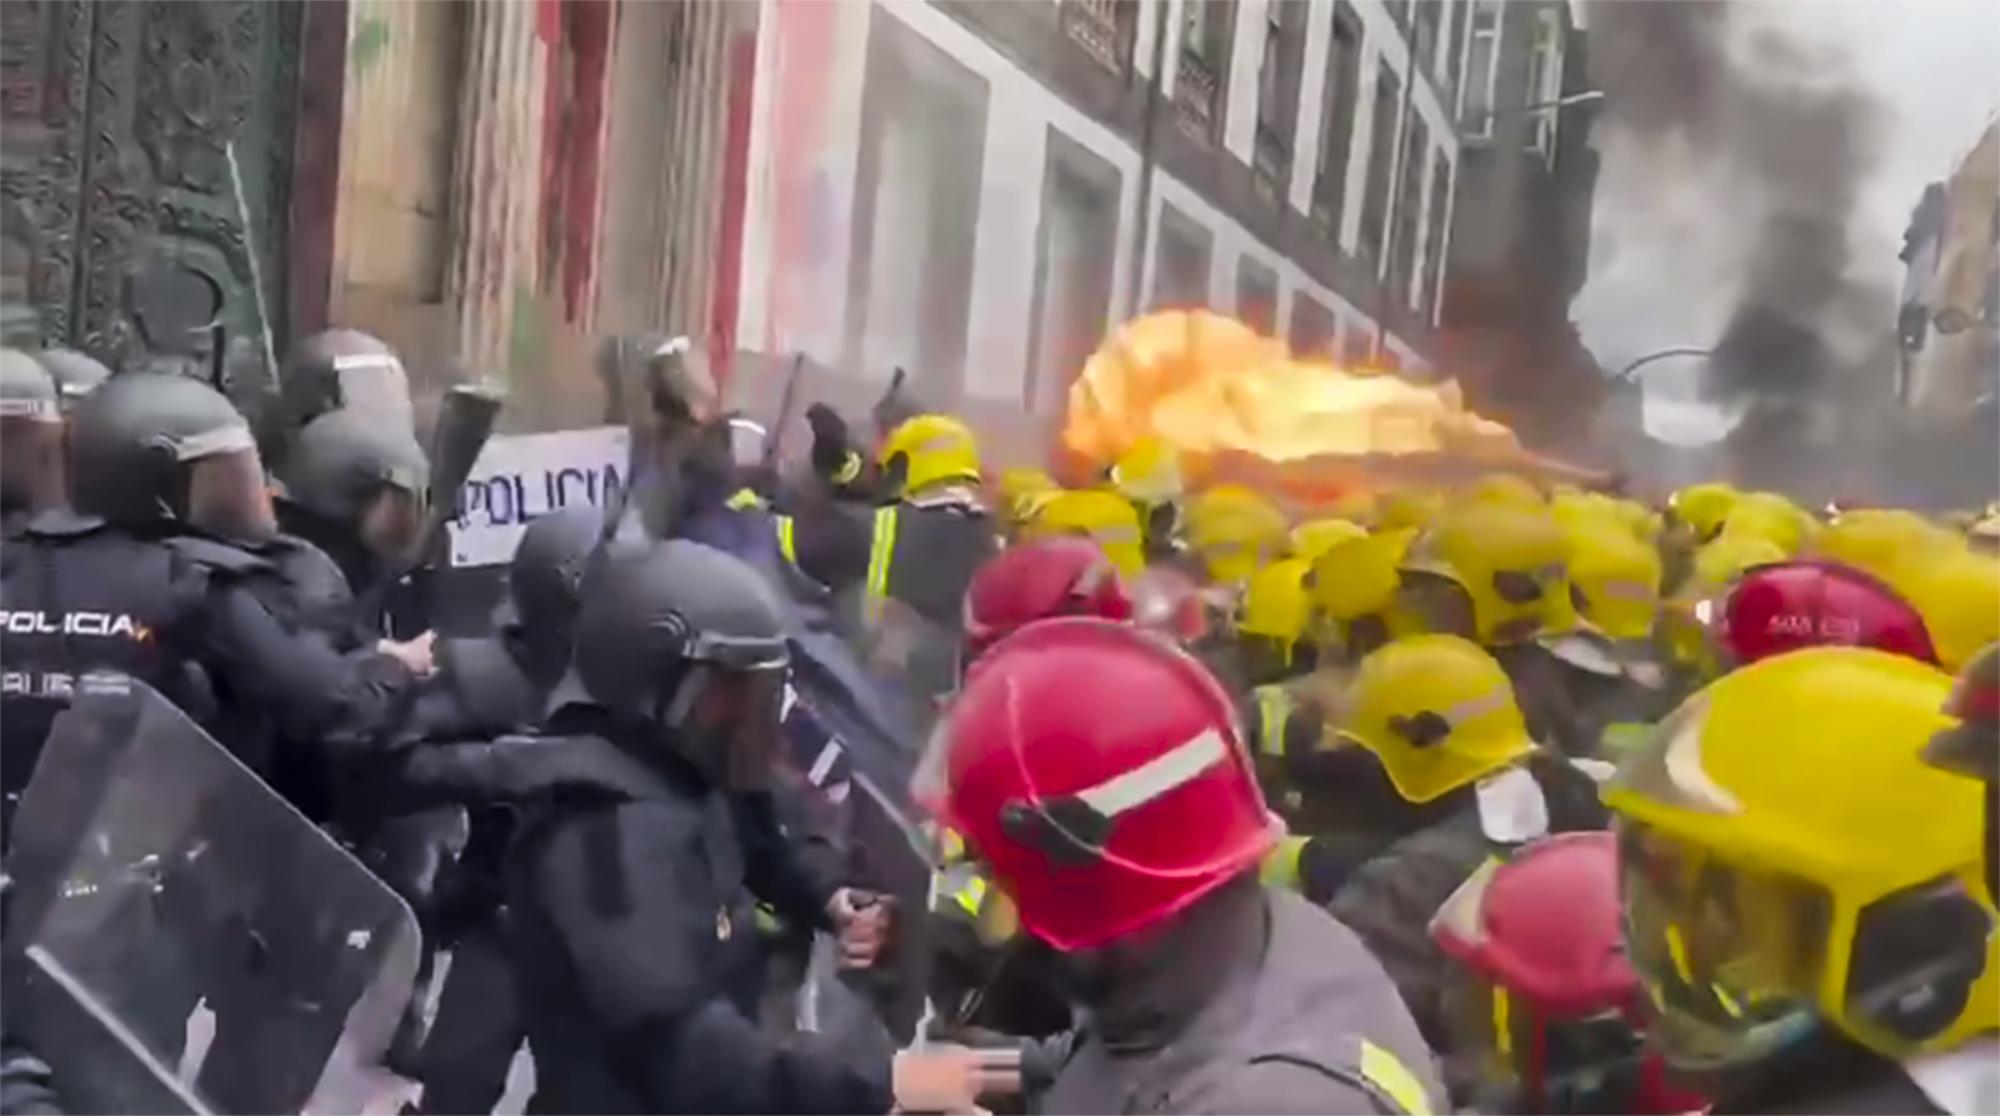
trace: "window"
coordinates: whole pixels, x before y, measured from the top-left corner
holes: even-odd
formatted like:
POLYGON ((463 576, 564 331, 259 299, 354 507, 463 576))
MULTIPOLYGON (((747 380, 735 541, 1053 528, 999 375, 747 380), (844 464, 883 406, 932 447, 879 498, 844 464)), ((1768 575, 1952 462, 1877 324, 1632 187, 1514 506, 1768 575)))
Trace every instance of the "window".
POLYGON ((1369 260, 1379 260, 1389 199, 1390 178, 1395 149, 1396 122, 1399 113, 1401 88, 1398 78, 1384 62, 1378 65, 1377 85, 1372 114, 1372 128, 1360 233, 1360 253, 1369 260))
POLYGON ((1453 175, 1451 161, 1441 149, 1432 163, 1431 183, 1423 276, 1417 298, 1418 310, 1437 310, 1437 301, 1441 299, 1441 279, 1445 269, 1447 245, 1447 221, 1449 216, 1453 175))
POLYGON ((1113 72, 1123 75, 1129 70, 1138 26, 1138 0, 1062 0, 1061 23, 1069 38, 1113 72))
POLYGON ((1524 106, 1547 106, 1536 111, 1534 123, 1527 140, 1528 147, 1542 154, 1552 165, 1560 109, 1552 104, 1561 97, 1563 53, 1562 31, 1558 13, 1552 10, 1544 10, 1537 13, 1534 44, 1529 58, 1529 76, 1524 106))
POLYGON ((1236 294, 1237 316, 1261 334, 1272 337, 1276 332, 1276 311, 1278 296, 1277 276, 1271 269, 1248 256, 1243 256, 1239 263, 1236 294))
POLYGON ((1334 10, 1317 165, 1311 212, 1312 219, 1331 237, 1337 234, 1344 200, 1356 105, 1360 94, 1362 31, 1360 21, 1351 3, 1341 0, 1334 10))
POLYGON ((1462 126, 1467 135, 1479 138, 1490 138, 1494 105, 1495 76, 1500 34, 1499 7, 1497 0, 1472 0, 1473 4, 1470 59, 1466 69, 1462 126))
POLYGON ((1294 354, 1303 357, 1310 356, 1331 357, 1336 337, 1336 319, 1330 310, 1300 290, 1295 293, 1288 343, 1294 354))
POLYGON ((1258 122, 1253 159, 1260 181, 1271 193, 1273 202, 1283 197, 1289 187, 1300 94, 1300 73, 1303 61, 1305 21, 1309 13, 1306 0, 1276 0, 1266 8, 1268 18, 1263 57, 1259 73, 1258 122))
POLYGON ((1060 408, 1068 388, 1104 334, 1109 309, 1119 216, 1119 177, 1117 169, 1052 127, 1049 132, 1030 322, 1029 369, 1023 402, 1038 414, 1060 408))
POLYGON ((1170 205, 1162 205, 1158 230, 1151 307, 1207 307, 1209 303, 1209 277, 1212 236, 1205 228, 1170 205))
POLYGON ((1183 130, 1199 142, 1213 143, 1223 109, 1234 8, 1233 0, 1186 0, 1183 9, 1181 57, 1172 95, 1183 130))
POLYGON ((1422 215, 1422 188, 1426 177, 1425 159, 1429 149, 1428 129, 1422 117, 1413 111, 1407 113, 1393 216, 1394 226, 1389 278, 1396 298, 1410 298, 1413 304, 1421 300, 1409 295, 1409 286, 1416 257, 1417 241, 1422 215))

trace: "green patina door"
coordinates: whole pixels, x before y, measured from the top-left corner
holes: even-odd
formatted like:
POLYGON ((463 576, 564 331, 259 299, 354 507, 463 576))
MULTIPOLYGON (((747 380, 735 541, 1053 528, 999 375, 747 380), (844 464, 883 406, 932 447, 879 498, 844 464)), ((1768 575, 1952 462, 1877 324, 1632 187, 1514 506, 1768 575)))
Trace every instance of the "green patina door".
POLYGON ((264 325, 283 346, 288 223, 302 4, 233 0, 6 0, 0 3, 0 233, 4 233, 6 296, 19 322, 29 307, 42 343, 80 348, 119 368, 143 363, 167 352, 218 379, 225 367, 258 369, 264 325))

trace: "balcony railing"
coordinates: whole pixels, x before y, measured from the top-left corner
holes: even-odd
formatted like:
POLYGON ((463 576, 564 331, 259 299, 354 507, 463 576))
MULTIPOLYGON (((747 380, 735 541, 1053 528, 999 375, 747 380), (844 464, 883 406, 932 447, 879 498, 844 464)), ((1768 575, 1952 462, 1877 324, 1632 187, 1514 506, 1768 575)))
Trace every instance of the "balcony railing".
POLYGON ((1092 57, 1116 74, 1123 75, 1129 71, 1136 33, 1135 0, 1064 0, 1061 6, 1061 22, 1066 35, 1092 57))
POLYGON ((1212 146, 1215 142, 1219 113, 1219 79, 1214 67, 1202 56, 1191 51, 1183 51, 1174 88, 1174 101, 1177 120, 1182 130, 1196 142, 1212 146))

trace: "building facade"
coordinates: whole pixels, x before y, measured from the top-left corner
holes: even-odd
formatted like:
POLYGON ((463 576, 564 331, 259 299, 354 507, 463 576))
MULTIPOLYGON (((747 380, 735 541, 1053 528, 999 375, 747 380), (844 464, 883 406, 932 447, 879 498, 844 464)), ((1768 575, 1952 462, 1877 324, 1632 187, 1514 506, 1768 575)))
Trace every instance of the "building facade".
POLYGON ((1587 74, 1585 28, 1577 22, 1579 8, 1564 0, 1473 0, 1467 70, 1458 105, 1463 153, 1445 293, 1443 358, 1475 407, 1512 424, 1539 445, 1577 445, 1602 392, 1602 375, 1571 324, 1568 306, 1586 280, 1598 157, 1588 139, 1595 108, 1587 74))
POLYGON ((1025 450, 1047 434, 1083 361, 1114 325, 1150 307, 1205 306, 1233 313, 1307 351, 1422 370, 1434 364, 1439 289, 1460 149, 1453 121, 1469 23, 1470 0, 1035 0, 1021 3, 767 0, 760 4, 738 341, 749 350, 805 353, 863 401, 903 368, 920 401, 970 412, 1009 447, 1025 450))

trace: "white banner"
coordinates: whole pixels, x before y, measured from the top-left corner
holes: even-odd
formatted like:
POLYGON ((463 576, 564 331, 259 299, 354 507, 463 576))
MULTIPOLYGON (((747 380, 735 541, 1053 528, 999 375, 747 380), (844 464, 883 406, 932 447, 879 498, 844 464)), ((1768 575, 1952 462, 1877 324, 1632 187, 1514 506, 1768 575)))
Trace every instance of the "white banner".
POLYGON ((487 443, 458 499, 456 515, 449 526, 451 565, 458 568, 508 563, 527 524, 540 515, 567 506, 582 504, 604 507, 610 494, 623 485, 628 461, 628 432, 624 427, 607 426, 542 434, 496 435, 487 443))

